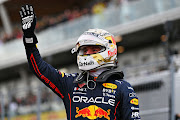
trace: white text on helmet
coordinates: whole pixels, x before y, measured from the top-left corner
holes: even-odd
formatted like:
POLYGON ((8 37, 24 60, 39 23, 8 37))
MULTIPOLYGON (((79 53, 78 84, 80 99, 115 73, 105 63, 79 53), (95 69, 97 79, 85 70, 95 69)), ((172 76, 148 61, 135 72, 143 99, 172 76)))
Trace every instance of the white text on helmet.
POLYGON ((84 66, 93 65, 95 63, 92 61, 88 62, 79 62, 79 66, 84 66))

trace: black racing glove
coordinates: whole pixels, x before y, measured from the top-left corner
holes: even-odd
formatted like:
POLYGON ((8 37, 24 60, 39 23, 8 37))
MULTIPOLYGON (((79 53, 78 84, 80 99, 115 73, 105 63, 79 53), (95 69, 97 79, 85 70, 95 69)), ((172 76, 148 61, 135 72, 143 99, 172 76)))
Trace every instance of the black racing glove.
POLYGON ((20 11, 19 11, 21 19, 22 25, 22 30, 24 34, 23 39, 24 45, 28 47, 33 46, 37 43, 38 43, 36 35, 34 33, 35 28, 36 24, 36 17, 34 12, 33 7, 32 5, 26 5, 22 6, 20 11))

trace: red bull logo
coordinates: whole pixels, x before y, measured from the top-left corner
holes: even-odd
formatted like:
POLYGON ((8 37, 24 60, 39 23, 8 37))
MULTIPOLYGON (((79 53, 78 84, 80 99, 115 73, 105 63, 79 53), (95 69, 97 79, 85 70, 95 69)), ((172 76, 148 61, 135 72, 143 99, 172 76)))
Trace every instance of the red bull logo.
POLYGON ((117 54, 117 49, 115 48, 113 52, 109 51, 108 52, 108 56, 113 56, 117 54))
POLYGON ((81 116, 85 118, 86 117, 91 120, 97 119, 98 118, 102 118, 103 117, 109 120, 110 120, 110 116, 109 118, 110 113, 110 109, 109 109, 106 111, 99 107, 95 105, 91 105, 88 107, 84 108, 80 110, 79 111, 79 107, 76 107, 76 113, 77 113, 75 117, 76 118, 80 117, 81 116))

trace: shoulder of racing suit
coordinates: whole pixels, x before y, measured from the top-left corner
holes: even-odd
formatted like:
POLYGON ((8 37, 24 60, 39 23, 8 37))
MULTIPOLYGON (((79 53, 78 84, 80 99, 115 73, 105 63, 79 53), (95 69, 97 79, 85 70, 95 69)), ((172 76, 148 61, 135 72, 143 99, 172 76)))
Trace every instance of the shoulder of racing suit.
MULTIPOLYGON (((123 79, 124 75, 122 71, 117 71, 113 69, 109 69, 111 70, 107 70, 101 73, 96 80, 96 82, 103 82, 107 81, 111 76, 112 79, 112 77, 116 79, 123 79)), ((74 83, 80 83, 85 80, 87 79, 87 73, 88 72, 84 71, 80 73, 74 81, 74 83)))

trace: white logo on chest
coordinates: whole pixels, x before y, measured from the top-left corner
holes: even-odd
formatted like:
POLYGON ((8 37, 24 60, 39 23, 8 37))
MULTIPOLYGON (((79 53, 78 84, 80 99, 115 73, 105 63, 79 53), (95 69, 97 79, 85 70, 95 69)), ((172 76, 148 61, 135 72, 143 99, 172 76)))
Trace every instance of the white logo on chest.
POLYGON ((87 103, 97 103, 108 104, 112 106, 114 106, 115 102, 115 100, 113 99, 109 99, 105 101, 105 98, 103 97, 94 97, 96 98, 92 97, 89 98, 85 96, 73 96, 72 100, 73 102, 77 102, 82 103, 82 102, 87 103))

